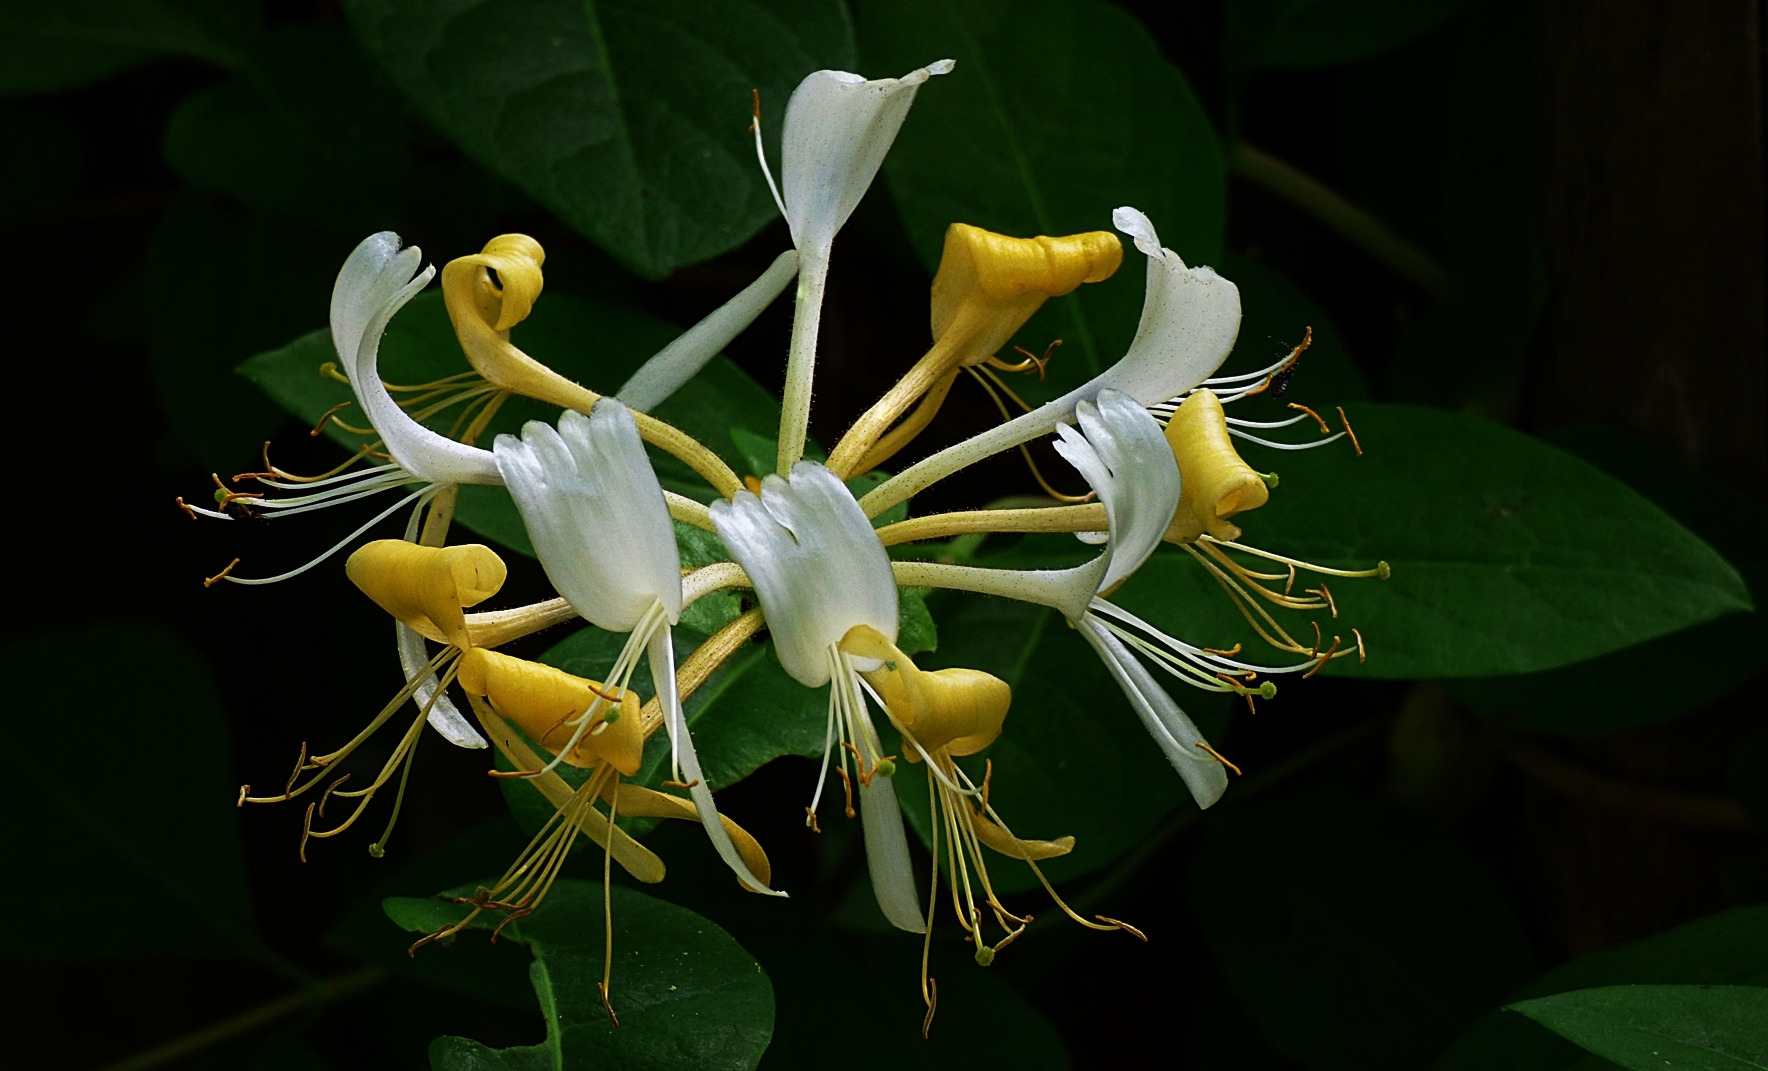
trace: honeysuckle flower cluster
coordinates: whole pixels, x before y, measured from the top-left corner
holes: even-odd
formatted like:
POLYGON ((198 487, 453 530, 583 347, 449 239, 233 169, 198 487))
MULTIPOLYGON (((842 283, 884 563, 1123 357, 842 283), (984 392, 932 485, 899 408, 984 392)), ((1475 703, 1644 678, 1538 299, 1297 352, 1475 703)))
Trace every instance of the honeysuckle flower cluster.
MULTIPOLYGON (((304 478, 272 466, 249 476, 267 492, 219 491, 217 510, 185 506, 194 515, 284 517, 396 490, 401 496, 337 546, 280 577, 211 577, 245 585, 287 579, 328 559, 378 522, 409 506, 404 536, 356 546, 344 566, 350 579, 392 618, 405 684, 343 748, 301 757, 280 792, 239 794, 242 805, 309 798, 301 843, 342 834, 398 775, 401 791, 426 723, 458 747, 494 747, 506 767, 493 775, 524 780, 554 805, 553 818, 498 882, 465 902, 516 918, 540 904, 581 832, 641 882, 663 880, 664 863, 615 824, 617 814, 697 820, 744 889, 774 896, 767 857, 755 839, 717 811, 681 703, 764 627, 786 673, 806 689, 829 688, 824 756, 805 811, 812 830, 838 782, 843 812, 861 819, 873 892, 886 919, 931 941, 942 870, 960 926, 984 966, 1031 921, 1002 903, 988 875, 990 853, 1031 865, 1070 852, 1073 838, 1020 839, 991 802, 992 767, 980 784, 956 759, 981 753, 1005 730, 1009 684, 975 669, 922 670, 897 645, 899 586, 946 587, 1057 609, 1096 652, 1200 807, 1217 802, 1235 769, 1199 732, 1153 670, 1203 690, 1270 698, 1275 674, 1309 674, 1365 645, 1294 640, 1268 608, 1338 615, 1326 584, 1295 595, 1297 570, 1350 578, 1387 572, 1329 570, 1247 547, 1232 519, 1265 503, 1276 481, 1249 468, 1232 446, 1236 436, 1284 449, 1327 444, 1350 430, 1299 445, 1256 438, 1251 431, 1325 420, 1304 407, 1293 420, 1259 423, 1228 417, 1224 405, 1285 383, 1307 342, 1267 369, 1211 379, 1234 345, 1241 313, 1235 285, 1161 246, 1152 221, 1131 207, 1111 217, 1146 260, 1144 311, 1130 349, 1099 377, 1039 407, 1023 405, 1001 374, 1042 370, 1049 356, 1007 361, 999 353, 1045 301, 1115 274, 1125 253, 1115 232, 1018 239, 953 221, 930 296, 933 345, 844 435, 822 463, 804 457, 824 283, 834 239, 872 182, 920 87, 954 66, 943 60, 894 80, 820 71, 803 81, 785 109, 781 183, 756 148, 794 243, 751 285, 644 365, 613 398, 600 396, 523 353, 513 336, 542 295, 544 250, 526 235, 501 235, 441 270, 446 307, 470 370, 429 384, 391 388, 378 375, 379 341, 393 315, 437 274, 391 232, 365 238, 339 271, 330 313, 338 366, 375 438, 339 470, 304 478), (758 316, 797 277, 776 472, 742 480, 706 445, 648 414, 758 316), (1109 600, 1165 541, 1179 545, 1215 577, 1264 642, 1298 659, 1274 666, 1172 637, 1109 600), (1040 508, 948 512, 875 527, 874 518, 963 467, 1053 433, 1056 450, 1093 490, 1040 508), (488 546, 447 543, 456 493, 464 483, 504 486, 559 598, 487 612, 467 612, 498 595, 506 567, 488 546), (890 548, 965 534, 1069 532, 1101 551, 1073 569, 1022 570, 893 557, 890 548), (1022 414, 910 465, 857 499, 847 482, 895 458, 931 420, 963 373, 1022 414), (597 681, 497 651, 512 640, 578 618, 628 639, 597 681), (927 764, 934 887, 922 900, 894 783, 900 762, 927 764), (719 590, 749 591, 751 604, 677 666, 671 631, 694 601, 719 590), (357 788, 331 772, 410 703, 417 711, 375 778, 357 788), (561 415, 480 447, 476 441, 511 393, 560 406, 561 415), (676 456, 707 482, 711 506, 661 488, 644 445, 676 456), (684 571, 673 521, 716 533, 732 560, 684 571), (669 736, 670 776, 659 791, 635 784, 646 739, 661 728, 669 736), (656 695, 640 704, 631 680, 647 660, 656 695), (449 435, 423 422, 458 407, 449 435), (561 764, 589 772, 577 787, 558 774, 561 764), (323 826, 337 801, 352 801, 350 813, 323 826), (1243 557, 1274 563, 1282 572, 1257 572, 1243 557), (985 914, 1003 936, 985 939, 985 914)), ((1091 929, 1140 931, 1108 917, 1081 918, 1043 881, 1059 909, 1091 929)), ((930 1023, 938 993, 923 954, 922 986, 930 1023)), ((601 998, 617 1026, 606 973, 601 998)))

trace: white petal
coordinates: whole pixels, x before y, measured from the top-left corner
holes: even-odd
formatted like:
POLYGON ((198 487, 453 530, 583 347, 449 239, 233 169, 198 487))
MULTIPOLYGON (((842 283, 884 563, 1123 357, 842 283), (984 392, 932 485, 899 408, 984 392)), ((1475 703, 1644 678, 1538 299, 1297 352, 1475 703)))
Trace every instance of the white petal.
POLYGON ((897 79, 868 81, 853 73, 825 70, 812 73, 797 87, 788 103, 782 131, 782 188, 793 240, 798 249, 827 251, 834 237, 869 188, 912 103, 917 87, 931 76, 952 70, 952 60, 942 60, 897 79))
POLYGON ((1054 447, 1079 470, 1099 496, 1108 514, 1111 562, 1100 586, 1105 591, 1136 571, 1162 542, 1180 498, 1180 473, 1171 448, 1154 418, 1137 401, 1116 390, 1104 389, 1095 402, 1082 401, 1077 404, 1077 417, 1085 437, 1066 424, 1057 429, 1061 437, 1054 447))
POLYGON ((335 282, 331 308, 332 336, 344 370, 362 407, 393 459, 418 478, 437 484, 498 484, 502 482, 491 453, 450 440, 418 423, 397 406, 384 387, 378 374, 378 345, 393 315, 429 283, 436 270, 430 266, 413 277, 423 257, 417 246, 401 250, 399 237, 394 232, 380 232, 364 240, 348 257, 335 282))
POLYGON ((495 457, 544 569, 557 590, 578 613, 597 626, 615 632, 631 631, 654 602, 662 601, 671 625, 678 619, 681 606, 680 561, 667 505, 628 408, 612 398, 598 400, 590 417, 570 410, 561 415, 558 430, 535 420, 524 426, 522 439, 500 434, 494 445, 495 457))
POLYGON ((909 855, 902 817, 892 778, 874 776, 869 785, 861 784, 858 792, 869 874, 876 899, 883 914, 895 927, 914 933, 925 933, 926 925, 918 904, 918 890, 909 855))
POLYGON ((1099 655, 1172 765, 1187 785, 1200 808, 1208 808, 1220 798, 1227 786, 1227 772, 1224 766, 1196 745, 1204 741, 1196 727, 1141 663, 1097 618, 1089 616, 1079 623, 1079 630, 1099 655))
POLYGON ((1130 206, 1123 206, 1114 210, 1112 218, 1115 228, 1132 237, 1139 251, 1150 257, 1164 257, 1168 254, 1161 245, 1152 222, 1144 213, 1130 206))
POLYGON ((619 390, 616 396, 633 409, 643 412, 655 408, 695 375, 719 352, 752 323, 761 312, 775 300, 798 271, 798 255, 794 249, 780 255, 759 278, 647 361, 619 390))
POLYGON ((660 628, 652 635, 648 648, 651 669, 669 736, 679 758, 682 772, 693 786, 690 791, 697 812, 716 851, 745 886, 758 893, 784 897, 785 893, 770 889, 753 875, 742 859, 724 828, 712 796, 712 792, 703 775, 682 710, 676 687, 674 655, 670 628, 660 628))
POLYGON ((818 463, 798 462, 787 480, 772 474, 764 479, 760 498, 744 490, 728 502, 714 502, 710 511, 717 533, 753 582, 784 669, 804 685, 817 688, 830 680, 825 652, 856 624, 868 624, 894 641, 898 625, 897 592, 887 552, 843 482, 818 463))
POLYGON ((436 695, 427 717, 428 723, 450 743, 463 748, 475 749, 488 747, 488 743, 461 713, 445 692, 436 696, 439 682, 435 674, 428 671, 429 656, 422 636, 403 622, 395 622, 397 633, 397 646, 401 664, 408 681, 421 673, 426 678, 417 685, 412 697, 420 709, 436 695))

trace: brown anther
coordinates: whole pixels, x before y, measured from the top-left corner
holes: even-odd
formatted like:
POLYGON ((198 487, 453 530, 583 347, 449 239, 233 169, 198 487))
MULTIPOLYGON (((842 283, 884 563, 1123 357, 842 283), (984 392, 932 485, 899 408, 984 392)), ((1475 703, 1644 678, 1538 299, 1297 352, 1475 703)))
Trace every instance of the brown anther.
POLYGON ((843 765, 836 767, 836 771, 841 777, 843 781, 845 798, 845 816, 850 819, 854 818, 856 814, 853 804, 853 796, 851 780, 843 765))
POLYGON ((305 846, 311 834, 311 822, 315 809, 316 804, 310 803, 306 810, 303 823, 303 828, 298 851, 299 860, 304 864, 308 861, 305 854, 305 846))
MULTIPOLYGON (((760 119, 761 113, 758 88, 752 88, 752 112, 753 122, 758 123, 760 119)), ((753 124, 750 128, 752 132, 754 128, 753 124)))
POLYGON ((1318 595, 1325 603, 1330 610, 1332 616, 1335 620, 1339 615, 1334 601, 1327 585, 1323 582, 1315 589, 1308 589, 1307 593, 1318 595))
POLYGON ((236 808, 242 808, 245 803, 251 787, 250 784, 242 784, 240 788, 238 798, 236 804, 236 808))
POLYGON ((930 1029, 937 1007, 937 983, 935 978, 929 977, 927 981, 929 994, 927 1012, 924 1018, 921 1032, 924 1040, 928 1039, 930 1029))
POLYGON ((1131 934, 1146 943, 1148 940, 1143 931, 1136 927, 1120 920, 1101 915, 1094 915, 1099 920, 1131 934))
POLYGON ((408 958, 415 958, 416 951, 425 945, 437 941, 453 927, 445 927, 433 933, 428 934, 416 941, 408 947, 408 958))
POLYGON ((1342 406, 1337 406, 1337 411, 1346 433, 1351 440, 1355 449, 1356 456, 1361 457, 1364 453, 1354 430, 1350 424, 1342 406))
POLYGON ((199 515, 180 496, 175 499, 176 504, 190 519, 195 520, 199 519, 199 515))
POLYGON ((1285 597, 1289 597, 1297 577, 1295 565, 1292 564, 1288 566, 1288 576, 1283 593, 1285 597))
POLYGON ((531 779, 540 775, 543 771, 537 770, 520 770, 504 771, 493 769, 486 772, 488 776, 498 779, 531 779))
POLYGON ((1322 435, 1330 434, 1330 427, 1317 412, 1308 406, 1293 402, 1288 404, 1288 408, 1301 411, 1316 420, 1322 435))
POLYGON ((1310 325, 1304 328, 1304 338, 1292 351, 1284 363, 1267 376, 1265 380, 1256 388, 1245 392, 1243 396, 1250 396, 1262 393, 1268 389, 1279 376, 1286 376, 1298 362, 1301 355, 1312 345, 1312 329, 1310 325))
POLYGON ((1358 629, 1353 628, 1353 634, 1355 638, 1358 652, 1359 664, 1363 664, 1366 660, 1366 653, 1363 640, 1358 629))
POLYGON ((321 435, 325 426, 337 412, 355 403, 351 401, 346 401, 337 404, 326 411, 319 419, 309 433, 311 437, 317 437, 321 435))
POLYGON ((989 801, 992 777, 992 759, 985 759, 985 777, 982 789, 982 799, 981 814, 985 816, 989 810, 989 801))
POLYGON ((810 808, 806 806, 805 811, 807 816, 806 825, 813 833, 820 834, 821 830, 817 818, 816 813, 810 808))
POLYGON ((1230 657, 1239 653, 1242 649, 1242 644, 1237 642, 1231 649, 1202 648, 1205 653, 1226 657, 1230 657))
POLYGON ((618 1028, 620 1024, 617 1016, 611 1005, 607 986, 599 980, 596 984, 605 1011, 610 1021, 612 1028, 618 1028))
POLYGON ((1020 925, 992 947, 991 951, 998 955, 1004 949, 1013 943, 1025 932, 1026 928, 1034 918, 1028 915, 1021 921, 1020 925))
POLYGON ((1250 714, 1256 715, 1256 706, 1254 697, 1256 693, 1252 691, 1245 691, 1240 693, 1247 703, 1250 714))
POLYGON ((284 800, 292 798, 293 787, 301 772, 307 769, 307 742, 303 741, 296 763, 285 785, 284 800))
POLYGON ((1045 380, 1047 367, 1053 356, 1056 349, 1063 344, 1063 340, 1055 339, 1047 347, 1041 358, 1020 346, 1014 346, 1014 350, 1026 359, 1014 364, 1009 364, 992 357, 987 362, 991 367, 1010 372, 1028 372, 1035 368, 1041 383, 1045 380))
POLYGON ((1333 643, 1325 652, 1319 652, 1317 641, 1314 656, 1317 660, 1313 668, 1303 674, 1302 679, 1308 679, 1317 673, 1331 660, 1335 657, 1341 643, 1341 637, 1335 635, 1333 643))
POLYGON ((1205 751, 1230 770, 1237 776, 1243 776, 1242 771, 1234 764, 1205 742, 1197 741, 1194 746, 1205 751))
POLYGON ((760 479, 751 475, 743 477, 743 482, 746 489, 751 493, 759 496, 762 489, 762 484, 760 479))
POLYGON ((325 808, 332 794, 351 778, 351 774, 346 774, 333 782, 327 787, 318 803, 318 815, 323 818, 325 814, 325 808))
POLYGON ((490 940, 494 943, 498 940, 504 928, 508 925, 532 914, 534 909, 505 904, 496 904, 492 906, 502 909, 509 909, 510 913, 493 929, 490 940))
POLYGON ((671 780, 666 780, 660 783, 662 787, 690 790, 700 784, 700 779, 695 779, 688 782, 683 782, 671 780))

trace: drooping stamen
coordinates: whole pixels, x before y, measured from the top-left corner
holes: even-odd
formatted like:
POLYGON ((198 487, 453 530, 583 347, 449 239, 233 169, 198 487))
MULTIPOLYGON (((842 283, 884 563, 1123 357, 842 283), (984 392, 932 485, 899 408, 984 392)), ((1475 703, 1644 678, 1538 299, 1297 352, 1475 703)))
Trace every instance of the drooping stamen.
POLYGON ((252 586, 276 583, 298 576, 322 563, 347 546, 372 527, 405 506, 421 498, 427 498, 436 492, 436 485, 430 485, 413 492, 378 514, 360 526, 343 539, 302 566, 276 576, 265 578, 243 578, 225 575, 225 579, 232 583, 252 586))
POLYGON ((1288 403, 1288 408, 1299 410, 1303 414, 1314 419, 1317 423, 1322 435, 1330 434, 1330 427, 1319 414, 1310 407, 1297 403, 1288 403))
POLYGON ((1015 345, 1014 350, 1023 355, 1025 359, 1019 362, 1010 364, 992 356, 986 359, 985 364, 992 368, 1008 372, 1029 372, 1035 369, 1040 382, 1045 381, 1048 362, 1052 360, 1055 350, 1063 344, 1063 340, 1058 338, 1052 341, 1041 358, 1022 347, 1015 345))
MULTIPOLYGON (((611 895, 611 854, 618 796, 617 791, 608 796, 607 839, 604 845, 603 879, 605 935, 603 976, 597 987, 604 1009, 613 1028, 619 1028, 619 1020, 611 1004, 611 973, 613 949, 613 933, 611 895)), ((619 773, 615 770, 613 778, 617 789, 619 773)))

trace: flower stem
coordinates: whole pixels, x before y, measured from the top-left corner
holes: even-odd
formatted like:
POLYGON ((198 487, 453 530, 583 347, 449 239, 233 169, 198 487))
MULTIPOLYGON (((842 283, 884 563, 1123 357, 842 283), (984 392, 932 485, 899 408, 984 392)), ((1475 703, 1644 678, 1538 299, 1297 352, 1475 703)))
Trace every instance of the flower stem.
POLYGON ((782 410, 777 459, 777 472, 783 476, 788 475, 793 464, 802 458, 807 435, 817 343, 828 262, 826 252, 819 250, 801 251, 795 314, 782 401, 782 410))
POLYGON ((102 1071, 143 1071, 173 1063, 206 1049, 249 1033, 305 1008, 322 1005, 353 995, 382 981, 385 976, 379 968, 368 967, 320 982, 315 985, 262 1004, 216 1023, 106 1066, 102 1071))
POLYGON ((1297 207, 1341 235, 1410 282, 1440 300, 1452 296, 1457 285, 1448 270, 1429 255, 1389 229, 1377 219, 1313 177, 1266 152, 1243 142, 1236 142, 1227 154, 1230 171, 1297 207))

